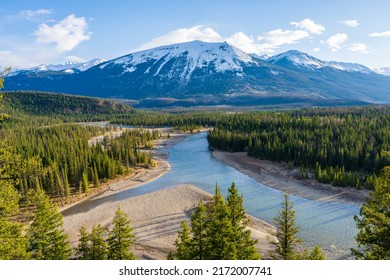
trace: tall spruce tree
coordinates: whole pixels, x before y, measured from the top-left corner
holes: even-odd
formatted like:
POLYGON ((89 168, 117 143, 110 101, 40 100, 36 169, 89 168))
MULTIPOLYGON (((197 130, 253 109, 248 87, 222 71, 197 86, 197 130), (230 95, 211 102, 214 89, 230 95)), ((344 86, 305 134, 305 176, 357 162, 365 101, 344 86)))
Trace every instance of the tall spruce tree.
POLYGON ((278 213, 274 218, 274 223, 276 227, 275 238, 276 236, 277 241, 271 241, 271 244, 275 246, 276 249, 274 254, 270 255, 275 259, 281 259, 288 260, 296 258, 296 246, 301 244, 301 240, 297 236, 300 228, 296 226, 295 215, 295 210, 293 210, 293 203, 289 199, 288 194, 284 194, 281 210, 278 213))
POLYGON ((84 193, 88 193, 89 191, 89 185, 88 176, 87 172, 83 172, 82 175, 82 179, 81 184, 82 192, 84 193))
POLYGON ((93 227, 91 232, 89 236, 89 239, 91 243, 90 252, 90 258, 93 260, 105 260, 107 259, 108 251, 108 247, 107 243, 104 239, 104 236, 106 232, 106 229, 104 228, 99 224, 99 225, 93 227))
POLYGON ((260 259, 260 255, 255 245, 258 241, 251 238, 251 231, 247 227, 249 223, 249 219, 246 217, 246 213, 243 204, 243 196, 238 194, 238 190, 234 182, 233 182, 230 188, 228 189, 227 204, 230 211, 230 220, 232 225, 233 233, 233 237, 232 241, 237 251, 237 259, 244 260, 252 260, 260 259))
POLYGON ((114 217, 114 226, 108 237, 108 259, 113 260, 133 260, 136 258, 130 250, 132 245, 135 240, 135 235, 131 233, 133 230, 130 226, 130 221, 127 215, 121 211, 119 206, 114 217))
POLYGON ((175 243, 177 251, 174 253, 170 253, 169 258, 203 260, 211 259, 212 260, 237 259, 248 260, 261 258, 255 246, 257 241, 251 239, 251 232, 246 227, 250 221, 246 217, 242 196, 238 196, 238 190, 233 182, 226 201, 221 194, 217 185, 215 191, 212 201, 205 203, 200 199, 196 208, 191 214, 191 228, 189 228, 187 223, 183 221, 175 243))
POLYGON ((192 236, 191 243, 191 259, 203 260, 208 258, 209 249, 209 245, 207 235, 207 221, 208 223, 207 209, 202 199, 200 199, 197 207, 191 214, 191 230, 192 236))
POLYGON ((169 259, 188 260, 192 259, 192 251, 191 236, 191 232, 187 222, 185 221, 181 221, 180 229, 178 232, 178 236, 174 244, 176 248, 176 252, 172 253, 168 256, 169 259))
POLYGON ((28 198, 35 208, 34 218, 32 223, 28 230, 29 248, 28 248, 32 255, 32 258, 40 260, 65 260, 70 258, 72 254, 72 250, 67 236, 62 227, 63 226, 62 215, 58 213, 57 208, 51 205, 49 199, 42 189, 39 188, 28 198))
POLYGON ((215 260, 232 260, 237 259, 237 249, 232 241, 233 237, 233 231, 232 224, 230 218, 230 212, 226 202, 220 192, 218 184, 215 189, 215 193, 213 197, 213 200, 208 209, 208 214, 209 218, 206 229, 207 237, 210 250, 208 255, 208 259, 215 260))
POLYGON ((390 166, 386 166, 382 171, 379 177, 374 180, 374 189, 370 194, 365 203, 361 208, 360 212, 360 216, 355 216, 355 219, 359 232, 356 237, 358 249, 352 249, 352 252, 357 259, 376 260, 386 260, 390 259, 390 166))
POLYGON ((87 229, 85 225, 84 225, 80 228, 79 235, 79 241, 78 246, 76 250, 76 258, 80 260, 89 260, 90 258, 90 240, 89 235, 87 229))

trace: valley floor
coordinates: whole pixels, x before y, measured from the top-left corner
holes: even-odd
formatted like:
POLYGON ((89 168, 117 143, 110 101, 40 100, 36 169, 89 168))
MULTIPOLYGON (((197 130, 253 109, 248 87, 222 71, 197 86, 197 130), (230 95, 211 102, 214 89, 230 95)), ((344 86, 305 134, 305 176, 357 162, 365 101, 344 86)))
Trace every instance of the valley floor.
MULTIPOLYGON (((77 247, 79 229, 85 224, 89 232, 93 226, 99 224, 107 228, 111 227, 114 214, 118 206, 129 215, 137 240, 133 248, 134 253, 138 259, 165 259, 170 251, 174 250, 174 243, 182 220, 189 220, 190 215, 200 198, 207 200, 211 198, 210 194, 192 185, 186 184, 173 186, 169 188, 119 201, 106 202, 88 211, 82 211, 64 216, 64 227, 69 236, 72 246, 77 247)), ((164 160, 168 156, 165 150, 189 135, 183 134, 172 134, 171 138, 155 141, 153 153, 158 162, 158 167, 139 171, 139 173, 131 177, 113 182, 107 186, 102 192, 90 199, 98 199, 116 194, 122 190, 140 186, 161 176, 170 169, 170 165, 164 160)), ((271 237, 270 232, 275 230, 273 226, 250 216, 250 228, 252 232, 252 237, 258 240, 258 248, 264 259, 268 257, 273 248, 267 243, 271 237)), ((62 211, 77 203, 59 209, 62 211)))
POLYGON ((273 162, 262 160, 247 156, 245 152, 241 152, 233 153, 214 150, 212 155, 217 159, 245 174, 262 184, 289 194, 318 201, 329 202, 337 201, 347 203, 360 205, 365 202, 368 192, 365 190, 359 190, 348 188, 334 187, 328 184, 323 184, 318 182, 314 179, 297 179, 295 175, 299 174, 299 169, 294 168, 290 170, 286 164, 273 162))

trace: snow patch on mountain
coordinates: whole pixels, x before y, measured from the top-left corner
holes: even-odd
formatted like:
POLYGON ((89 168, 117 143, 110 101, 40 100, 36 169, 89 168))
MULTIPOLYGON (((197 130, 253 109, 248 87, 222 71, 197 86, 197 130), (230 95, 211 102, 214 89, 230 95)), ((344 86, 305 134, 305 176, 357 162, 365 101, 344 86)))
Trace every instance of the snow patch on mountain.
POLYGON ((315 70, 327 67, 342 71, 354 72, 358 72, 368 74, 375 73, 367 67, 360 64, 354 63, 350 63, 331 61, 325 61, 321 60, 302 52, 295 50, 291 50, 286 52, 273 56, 267 59, 267 61, 273 64, 277 64, 283 60, 287 60, 291 62, 295 65, 299 67, 303 67, 308 69, 315 70))
POLYGON ((8 75, 10 76, 17 75, 23 73, 29 72, 36 73, 52 71, 55 72, 62 72, 70 74, 72 74, 76 72, 82 72, 87 70, 93 67, 106 61, 108 60, 104 59, 101 59, 97 58, 90 61, 84 62, 82 63, 71 61, 66 62, 62 64, 42 64, 35 67, 33 67, 25 69, 18 69, 13 71, 8 75))
POLYGON ((184 61, 185 65, 180 78, 189 79, 195 69, 210 68, 214 68, 216 72, 224 72, 229 71, 242 72, 244 65, 250 64, 258 65, 258 62, 250 55, 243 52, 238 49, 231 46, 225 42, 221 43, 207 43, 199 41, 190 42, 165 46, 155 48, 130 54, 107 62, 101 65, 100 68, 103 69, 109 65, 120 65, 124 68, 122 74, 135 72, 140 64, 152 62, 153 63, 145 72, 145 74, 159 75, 161 71, 168 62, 184 61), (157 69, 152 74, 151 71, 158 65, 157 69))

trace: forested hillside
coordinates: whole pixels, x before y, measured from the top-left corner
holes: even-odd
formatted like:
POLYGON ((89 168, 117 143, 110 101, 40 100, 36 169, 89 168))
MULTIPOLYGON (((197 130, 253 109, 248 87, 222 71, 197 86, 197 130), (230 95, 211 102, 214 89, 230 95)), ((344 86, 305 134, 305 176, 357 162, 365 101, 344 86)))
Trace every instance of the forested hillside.
POLYGON ((70 95, 43 92, 16 91, 18 92, 4 92, 4 102, 8 112, 13 112, 31 114, 37 116, 67 116, 74 117, 80 115, 101 115, 127 113, 132 111, 133 109, 125 104, 105 99, 94 98, 70 95))
POLYGON ((232 115, 219 122, 209 134, 208 138, 210 146, 217 149, 234 152, 246 151, 248 156, 278 162, 289 162, 301 167, 301 172, 305 174, 309 168, 314 171, 317 180, 339 186, 351 186, 359 188, 364 185, 371 189, 374 177, 386 166, 390 164, 390 107, 382 107, 318 109, 285 112, 257 112, 232 115))
POLYGON ((247 152, 248 156, 278 162, 285 162, 300 167, 303 176, 308 176, 310 170, 318 181, 339 186, 365 187, 372 188, 373 181, 382 169, 390 163, 390 106, 367 106, 365 107, 342 107, 280 111, 224 112, 206 112, 200 111, 165 113, 137 111, 137 114, 111 116, 110 120, 114 123, 133 125, 163 126, 167 125, 177 127, 184 131, 193 131, 201 127, 212 127, 208 137, 209 144, 213 148, 233 152, 247 152))

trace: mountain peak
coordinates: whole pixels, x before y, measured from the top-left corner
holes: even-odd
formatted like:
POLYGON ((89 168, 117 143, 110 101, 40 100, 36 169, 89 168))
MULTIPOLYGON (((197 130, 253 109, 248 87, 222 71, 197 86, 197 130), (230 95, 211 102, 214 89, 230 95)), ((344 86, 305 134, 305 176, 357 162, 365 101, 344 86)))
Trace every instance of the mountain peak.
POLYGON ((331 68, 335 70, 351 72, 358 72, 368 74, 374 73, 375 72, 363 65, 355 63, 351 63, 331 61, 324 61, 314 57, 306 53, 296 50, 290 50, 283 53, 270 57, 267 61, 273 64, 279 65, 286 66, 286 64, 292 64, 292 66, 302 68, 313 70, 321 69, 327 67, 331 68))
POLYGON ((316 69, 324 67, 324 62, 314 57, 309 55, 306 53, 296 50, 289 50, 289 51, 270 57, 267 61, 273 64, 278 64, 283 63, 284 59, 292 63, 296 66, 299 66, 312 69, 316 69))
POLYGON ((242 65, 251 63, 258 64, 251 55, 245 53, 233 47, 226 42, 214 42, 212 43, 196 40, 188 42, 168 45, 137 52, 103 63, 100 68, 121 66, 123 70, 122 74, 128 74, 134 72, 148 64, 149 66, 144 70, 144 74, 151 74, 155 76, 168 65, 175 65, 179 67, 183 66, 184 70, 181 74, 173 73, 175 68, 171 68, 173 72, 167 75, 180 75, 180 79, 184 79, 188 80, 195 69, 208 69, 211 71, 219 72, 234 71, 242 72, 242 65))

